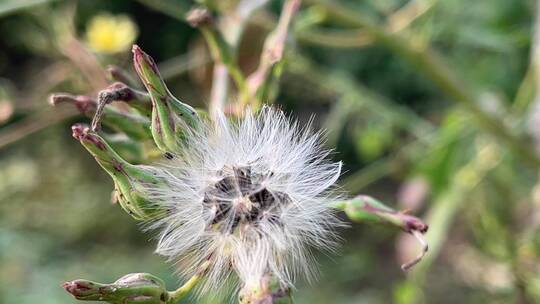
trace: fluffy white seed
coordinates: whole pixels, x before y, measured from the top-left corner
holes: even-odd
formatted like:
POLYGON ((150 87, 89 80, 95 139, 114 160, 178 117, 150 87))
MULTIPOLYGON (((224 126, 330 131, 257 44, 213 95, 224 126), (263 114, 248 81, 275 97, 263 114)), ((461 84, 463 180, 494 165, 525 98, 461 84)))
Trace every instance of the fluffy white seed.
POLYGON ((180 274, 188 277, 196 273, 203 263, 210 261, 204 288, 217 288, 235 273, 242 285, 257 284, 264 275, 271 274, 285 287, 290 287, 297 276, 312 279, 316 269, 310 251, 313 247, 326 250, 334 249, 337 237, 333 229, 340 224, 328 203, 339 198, 334 185, 340 174, 342 164, 328 161, 329 151, 321 148, 321 132, 313 134, 289 119, 279 110, 265 106, 258 114, 246 113, 242 119, 229 120, 222 113, 213 123, 209 123, 198 131, 191 131, 181 150, 175 152, 173 159, 162 165, 158 174, 168 185, 148 185, 146 191, 153 201, 166 212, 156 220, 148 224, 148 228, 160 230, 157 252, 178 262, 180 274))

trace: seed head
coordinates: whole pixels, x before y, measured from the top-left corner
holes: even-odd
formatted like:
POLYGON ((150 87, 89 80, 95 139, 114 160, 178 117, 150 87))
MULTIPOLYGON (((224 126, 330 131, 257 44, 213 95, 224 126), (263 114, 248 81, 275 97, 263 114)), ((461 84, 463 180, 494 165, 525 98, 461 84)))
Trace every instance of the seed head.
POLYGON ((342 164, 328 161, 329 151, 321 148, 321 133, 311 133, 286 117, 281 111, 266 107, 257 115, 247 112, 241 120, 230 120, 221 114, 216 120, 189 134, 181 149, 172 154, 172 158, 163 165, 159 174, 167 182, 155 186, 150 184, 146 187, 147 197, 166 212, 155 220, 148 223, 149 229, 160 229, 160 235, 157 252, 179 263, 181 273, 187 276, 195 274, 203 263, 210 262, 206 274, 207 280, 203 287, 215 289, 235 273, 243 286, 257 286, 264 277, 270 275, 276 278, 283 287, 291 287, 295 278, 299 275, 311 280, 315 272, 310 248, 334 249, 337 237, 333 228, 342 224, 336 218, 329 203, 337 199, 338 194, 333 186, 340 174, 342 164))

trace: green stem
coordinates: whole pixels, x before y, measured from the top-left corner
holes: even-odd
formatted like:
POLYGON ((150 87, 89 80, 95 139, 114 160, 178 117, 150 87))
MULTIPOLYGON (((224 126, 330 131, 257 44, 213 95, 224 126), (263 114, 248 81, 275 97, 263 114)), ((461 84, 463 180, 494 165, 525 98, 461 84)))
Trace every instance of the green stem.
POLYGON ((202 277, 201 276, 200 274, 197 274, 192 277, 184 284, 176 290, 171 292, 169 292, 169 301, 167 301, 171 304, 176 303, 181 299, 185 297, 200 281, 202 277))
POLYGON ((174 291, 169 292, 169 299, 168 303, 173 304, 177 302, 188 294, 201 280, 210 265, 210 260, 208 260, 200 266, 197 273, 194 275, 185 283, 180 287, 174 291))
POLYGON ((238 66, 234 59, 232 49, 220 34, 210 25, 201 25, 200 28, 201 32, 207 43, 214 61, 225 65, 239 92, 241 100, 247 99, 247 84, 245 76, 238 66))
POLYGON ((257 70, 252 73, 247 79, 248 91, 251 97, 248 101, 256 108, 260 107, 264 101, 268 101, 268 97, 273 85, 279 77, 282 71, 281 64, 290 27, 293 18, 297 12, 301 4, 301 0, 289 0, 284 2, 280 16, 276 27, 268 36, 265 41, 257 70))

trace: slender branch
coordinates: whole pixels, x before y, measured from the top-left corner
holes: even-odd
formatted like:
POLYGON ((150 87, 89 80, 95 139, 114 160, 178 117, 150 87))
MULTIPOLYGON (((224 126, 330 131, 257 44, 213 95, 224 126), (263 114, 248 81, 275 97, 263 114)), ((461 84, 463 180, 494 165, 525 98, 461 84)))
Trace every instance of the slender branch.
POLYGON ((437 0, 411 0, 405 5, 387 18, 387 30, 392 33, 396 33, 402 31, 408 27, 416 20, 420 17, 427 13, 435 4, 437 0))
POLYGON ((210 95, 209 112, 213 116, 218 113, 222 112, 227 100, 228 93, 229 89, 229 83, 227 67, 221 63, 215 63, 213 70, 212 87, 210 95))
POLYGON ((73 116, 79 112, 73 108, 69 109, 58 109, 41 111, 30 115, 13 125, 0 129, 0 149, 1 149, 27 136, 47 127, 63 121, 68 118, 73 116))
MULTIPOLYGON (((231 51, 235 56, 241 36, 245 29, 247 22, 252 14, 258 9, 266 4, 269 0, 258 0, 254 1, 250 0, 242 0, 232 12, 223 16, 220 20, 218 25, 222 32, 225 40, 231 46, 231 51)), ((223 111, 223 109, 226 103, 229 90, 229 82, 227 66, 221 62, 215 62, 213 72, 212 88, 210 98, 209 112, 213 114, 223 111)))
POLYGON ((115 65, 109 65, 106 69, 108 75, 111 80, 116 82, 120 82, 134 88, 141 89, 141 83, 138 81, 133 77, 126 71, 119 67, 115 65))
POLYGON ((216 64, 222 64, 226 67, 229 74, 233 80, 239 92, 240 99, 243 100, 247 99, 247 89, 245 76, 238 66, 234 57, 234 49, 225 39, 222 33, 217 30, 216 25, 208 10, 203 8, 191 9, 186 18, 187 21, 191 26, 199 28, 208 46, 211 55, 216 64))
POLYGON ((259 91, 270 85, 269 77, 276 66, 282 59, 289 30, 292 19, 300 7, 301 0, 289 0, 284 3, 277 26, 273 32, 266 38, 259 65, 257 70, 250 75, 247 80, 248 90, 253 102, 257 102, 257 107, 262 101, 257 96, 259 91))
POLYGON ((228 12, 220 18, 218 27, 223 34, 225 40, 230 44, 232 48, 236 50, 241 37, 249 20, 254 13, 256 11, 266 5, 270 0, 241 0, 233 10, 229 14, 228 12))
POLYGON ((69 58, 72 63, 78 67, 90 85, 93 91, 97 91, 107 85, 107 77, 105 71, 101 67, 99 62, 95 56, 85 49, 81 42, 74 38, 72 38, 61 50, 65 56, 69 58))
POLYGON ((200 29, 208 44, 215 62, 218 62, 224 64, 239 90, 245 90, 246 85, 246 81, 244 76, 232 57, 231 51, 225 46, 223 41, 217 36, 217 32, 207 27, 204 27, 200 29))

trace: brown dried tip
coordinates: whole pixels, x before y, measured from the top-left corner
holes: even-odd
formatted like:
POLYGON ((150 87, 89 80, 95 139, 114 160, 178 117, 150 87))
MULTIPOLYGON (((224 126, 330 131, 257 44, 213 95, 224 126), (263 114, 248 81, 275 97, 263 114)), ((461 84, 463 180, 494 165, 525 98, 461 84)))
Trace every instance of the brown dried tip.
POLYGON ((193 27, 198 27, 202 25, 206 25, 210 23, 212 21, 212 17, 209 11, 205 8, 194 8, 189 11, 186 16, 186 21, 193 27))
POLYGON ((72 125, 72 136, 77 140, 84 144, 89 144, 95 147, 100 150, 106 150, 106 146, 103 140, 92 131, 88 125, 80 123, 72 125))
POLYGON ((153 72, 157 75, 159 75, 159 71, 157 67, 157 65, 151 56, 150 56, 141 49, 138 45, 134 44, 132 47, 133 58, 134 64, 136 71, 140 74, 144 74, 143 69, 143 67, 147 66, 151 68, 153 72))
POLYGON ((421 246, 421 252, 412 260, 400 266, 403 271, 407 271, 420 262, 424 257, 428 251, 429 247, 428 244, 424 238, 422 232, 421 232, 417 230, 412 230, 411 234, 415 237, 421 246))
POLYGON ((82 124, 77 123, 79 124, 74 124, 72 127, 72 135, 75 139, 80 140, 88 133, 89 129, 90 128, 86 125, 82 124))
POLYGON ((58 93, 52 94, 49 98, 49 104, 56 106, 61 103, 65 103, 74 105, 81 113, 86 114, 95 111, 97 103, 95 100, 90 97, 82 95, 73 95, 65 93, 58 93))
POLYGON ((399 216, 403 221, 405 225, 404 230, 407 232, 412 233, 412 231, 418 231, 422 233, 426 233, 428 231, 429 227, 429 226, 422 221, 422 220, 417 217, 404 213, 400 213, 399 216))
POLYGON ((94 116, 92 120, 91 126, 92 130, 96 131, 101 128, 101 122, 105 107, 109 104, 116 100, 121 100, 125 101, 133 99, 135 94, 134 91, 125 84, 120 82, 116 82, 98 93, 98 100, 94 116))
POLYGON ((75 280, 73 281, 65 282, 62 286, 65 290, 76 298, 87 296, 96 287, 92 283, 80 280, 75 280))
POLYGON ((428 251, 429 247, 427 242, 424 238, 423 234, 427 232, 430 227, 420 219, 414 216, 406 214, 406 212, 399 212, 398 217, 403 221, 404 225, 404 230, 412 235, 417 240, 420 245, 421 249, 420 253, 412 260, 400 266, 403 271, 408 271, 422 260, 428 251))
POLYGON ((135 44, 131 47, 131 51, 135 57, 135 58, 132 59, 136 59, 140 56, 145 55, 147 54, 142 50, 140 46, 136 44, 135 44))

